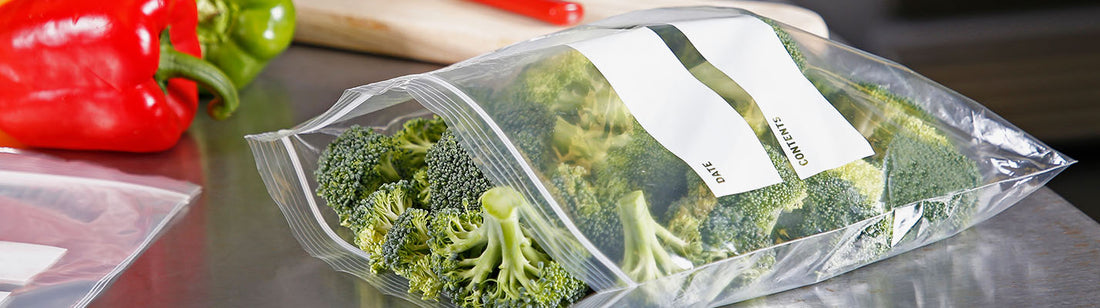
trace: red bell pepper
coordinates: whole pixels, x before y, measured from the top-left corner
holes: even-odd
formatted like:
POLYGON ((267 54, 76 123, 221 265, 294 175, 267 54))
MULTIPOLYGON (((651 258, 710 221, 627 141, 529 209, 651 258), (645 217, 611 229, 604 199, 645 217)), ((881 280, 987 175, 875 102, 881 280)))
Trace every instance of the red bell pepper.
POLYGON ((196 34, 197 14, 195 0, 61 1, 57 0, 14 0, 0 3, 0 130, 27 146, 52 148, 146 152, 160 151, 172 147, 190 125, 198 106, 197 81, 219 97, 208 104, 208 114, 217 119, 226 118, 237 106, 237 94, 228 77, 212 65, 200 59, 200 45, 196 34))

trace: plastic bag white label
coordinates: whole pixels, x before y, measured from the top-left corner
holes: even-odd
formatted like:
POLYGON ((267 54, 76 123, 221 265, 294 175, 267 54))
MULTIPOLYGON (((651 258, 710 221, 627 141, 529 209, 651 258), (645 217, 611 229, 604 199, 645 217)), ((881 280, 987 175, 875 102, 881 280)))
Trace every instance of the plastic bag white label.
POLYGON ((746 121, 722 98, 690 74, 657 34, 647 28, 639 28, 610 36, 569 44, 589 59, 604 76, 643 128, 668 150, 687 163, 705 182, 716 196, 730 195, 769 186, 782 181, 761 144, 746 121))
POLYGON ((772 131, 800 178, 804 179, 823 171, 835 168, 874 154, 873 150, 867 141, 820 93, 802 74, 778 38, 771 26, 756 18, 747 15, 731 18, 715 19, 670 23, 683 33, 704 58, 740 85, 755 101, 767 119, 772 131))
POLYGON ((44 271, 57 262, 67 250, 63 248, 34 244, 0 241, 0 284, 9 284, 17 286, 21 286, 25 285, 36 275, 44 271))
POLYGON ((899 207, 894 209, 894 220, 893 218, 891 245, 897 245, 914 225, 923 217, 923 208, 915 205, 908 205, 910 206, 899 207))

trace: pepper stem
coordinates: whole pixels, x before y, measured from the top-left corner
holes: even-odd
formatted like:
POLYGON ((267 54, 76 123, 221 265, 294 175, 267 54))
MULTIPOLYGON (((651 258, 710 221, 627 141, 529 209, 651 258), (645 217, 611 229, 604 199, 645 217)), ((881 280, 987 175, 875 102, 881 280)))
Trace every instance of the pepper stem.
POLYGON ((171 78, 181 77, 196 82, 216 96, 207 105, 207 112, 213 119, 222 120, 230 116, 237 108, 239 104, 239 98, 231 79, 211 63, 193 56, 176 50, 168 43, 161 43, 159 66, 154 78, 158 80, 165 81, 171 78))

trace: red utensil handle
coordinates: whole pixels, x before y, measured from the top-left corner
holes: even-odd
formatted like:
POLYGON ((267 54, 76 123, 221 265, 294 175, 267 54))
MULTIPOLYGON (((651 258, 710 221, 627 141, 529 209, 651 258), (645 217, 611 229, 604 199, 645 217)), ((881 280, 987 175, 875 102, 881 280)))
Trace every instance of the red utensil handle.
POLYGON ((555 0, 469 0, 480 3, 515 13, 534 18, 556 25, 570 25, 578 23, 583 16, 583 8, 579 3, 567 1, 555 0))

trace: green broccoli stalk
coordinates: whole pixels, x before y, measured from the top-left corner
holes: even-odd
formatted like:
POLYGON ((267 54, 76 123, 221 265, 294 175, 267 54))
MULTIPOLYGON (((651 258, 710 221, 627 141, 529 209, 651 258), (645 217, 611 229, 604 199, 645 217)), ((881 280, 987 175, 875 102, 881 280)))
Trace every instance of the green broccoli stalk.
POLYGON ((643 192, 639 190, 628 193, 617 202, 618 211, 624 234, 624 254, 621 266, 627 276, 636 281, 648 281, 669 275, 692 267, 691 261, 681 256, 691 256, 699 252, 700 248, 698 243, 689 243, 677 237, 652 218, 643 192), (669 249, 678 254, 680 256, 669 255, 669 249))
POLYGON ((320 156, 315 174, 318 185, 316 192, 328 205, 334 209, 343 222, 353 215, 353 208, 358 201, 364 198, 383 184, 399 180, 404 176, 402 172, 406 166, 394 158, 395 153, 400 151, 392 138, 358 126, 352 126, 327 146, 320 156))
POLYGON ((474 163, 473 159, 461 145, 452 131, 448 129, 442 135, 438 142, 428 150, 426 155, 427 169, 426 178, 429 185, 429 205, 433 212, 446 208, 463 208, 468 206, 475 210, 479 207, 476 199, 483 193, 493 186, 489 180, 474 163))
POLYGON ((431 262, 431 251, 428 244, 431 234, 428 226, 430 217, 428 211, 416 208, 409 208, 394 221, 391 229, 386 233, 382 247, 382 255, 386 266, 397 274, 409 280, 409 293, 420 292, 424 300, 436 300, 442 287, 441 281, 436 278, 431 262))
POLYGON ((536 246, 520 225, 517 212, 529 205, 517 191, 504 187, 497 187, 487 191, 480 197, 481 211, 474 211, 450 208, 437 212, 431 223, 432 239, 429 243, 435 260, 435 272, 442 281, 443 289, 461 307, 513 307, 518 306, 541 307, 559 307, 573 302, 586 292, 588 286, 573 277, 536 246))

